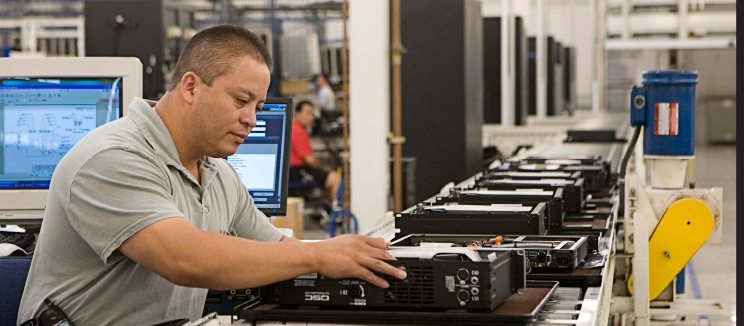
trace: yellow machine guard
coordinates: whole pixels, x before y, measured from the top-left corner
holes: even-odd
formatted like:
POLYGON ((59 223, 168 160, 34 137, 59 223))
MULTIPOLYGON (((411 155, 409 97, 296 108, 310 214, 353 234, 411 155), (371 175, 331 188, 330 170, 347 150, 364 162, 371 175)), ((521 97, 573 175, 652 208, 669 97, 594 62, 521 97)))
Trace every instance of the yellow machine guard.
MULTIPOLYGON (((653 231, 649 240, 649 299, 653 300, 673 281, 676 276, 706 241, 712 232, 714 224, 714 219, 712 213, 704 203, 696 199, 685 198, 673 203, 664 213, 653 231)), ((632 274, 628 282, 628 289, 632 295, 632 274)))

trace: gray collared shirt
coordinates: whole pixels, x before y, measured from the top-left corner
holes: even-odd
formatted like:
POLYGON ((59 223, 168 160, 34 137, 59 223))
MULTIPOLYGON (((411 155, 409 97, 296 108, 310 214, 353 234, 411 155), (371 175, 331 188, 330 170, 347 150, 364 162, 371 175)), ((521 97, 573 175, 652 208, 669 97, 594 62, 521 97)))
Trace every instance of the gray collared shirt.
POLYGON ((44 306, 43 299, 48 298, 62 308, 76 326, 95 325, 148 325, 178 318, 200 318, 208 290, 178 286, 152 272, 122 254, 118 249, 125 240, 148 225, 166 218, 180 216, 185 217, 199 229, 238 236, 260 241, 279 241, 282 235, 257 208, 235 171, 225 160, 205 157, 199 161, 201 184, 181 164, 173 141, 165 125, 147 102, 137 97, 130 105, 128 116, 95 129, 70 150, 59 163, 52 178, 44 219, 21 303, 18 318, 18 323, 37 316, 44 306))

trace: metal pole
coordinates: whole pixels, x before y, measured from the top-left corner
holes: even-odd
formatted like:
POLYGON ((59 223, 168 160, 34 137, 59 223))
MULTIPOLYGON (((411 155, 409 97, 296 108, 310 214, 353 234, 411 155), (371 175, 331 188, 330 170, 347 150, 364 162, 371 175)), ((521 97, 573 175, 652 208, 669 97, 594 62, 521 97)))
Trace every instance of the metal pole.
POLYGON ((394 213, 400 213, 403 209, 402 178, 402 111, 401 74, 401 67, 403 47, 401 42, 400 19, 400 0, 391 0, 391 30, 392 34, 391 55, 391 60, 393 67, 392 91, 393 99, 392 107, 393 111, 393 138, 391 141, 393 144, 393 182, 394 204, 394 213))
MULTIPOLYGON (((343 27, 342 54, 342 76, 343 98, 342 104, 344 121, 343 130, 344 151, 343 160, 343 166, 344 196, 342 206, 344 210, 350 210, 350 189, 349 156, 349 105, 348 66, 348 47, 347 28, 348 6, 347 0, 342 0, 342 23, 343 27)), ((349 222, 349 217, 347 214, 343 214, 343 226, 348 228, 349 222)))
POLYGON ((688 28, 687 24, 688 12, 689 3, 688 0, 679 0, 678 9, 678 38, 681 40, 686 40, 688 37, 688 28))
POLYGON ((537 21, 536 44, 536 67, 537 95, 536 99, 537 103, 536 113, 538 119, 544 119, 547 115, 547 56, 546 45, 545 15, 547 2, 544 0, 537 0, 537 21))
POLYGON ((603 112, 606 110, 605 95, 605 87, 606 63, 607 61, 605 49, 606 31, 606 22, 605 18, 607 14, 606 5, 607 0, 598 0, 598 24, 597 28, 598 34, 598 49, 597 47, 598 55, 597 70, 599 74, 598 77, 598 93, 599 111, 603 112))
POLYGON ((590 0, 590 5, 593 15, 595 28, 592 29, 592 33, 593 51, 591 51, 592 59, 591 72, 592 70, 591 97, 591 110, 593 114, 598 114, 600 105, 599 98, 599 85, 598 78, 599 74, 598 70, 599 52, 598 48, 599 36, 599 32, 597 29, 599 19, 598 14, 598 2, 603 0, 590 0))
POLYGON ((631 5, 630 0, 624 0, 622 4, 621 11, 622 22, 621 39, 627 41, 630 37, 630 27, 629 14, 631 5))
POLYGON ((501 31, 501 101, 501 125, 505 127, 510 127, 514 126, 514 118, 515 114, 514 105, 514 85, 515 81, 513 69, 514 65, 514 47, 511 0, 502 0, 501 31))
MULTIPOLYGON (((228 7, 229 5, 228 0, 221 0, 219 3, 219 14, 220 24, 224 24, 228 22, 228 7)), ((275 1, 271 0, 272 9, 275 1)))

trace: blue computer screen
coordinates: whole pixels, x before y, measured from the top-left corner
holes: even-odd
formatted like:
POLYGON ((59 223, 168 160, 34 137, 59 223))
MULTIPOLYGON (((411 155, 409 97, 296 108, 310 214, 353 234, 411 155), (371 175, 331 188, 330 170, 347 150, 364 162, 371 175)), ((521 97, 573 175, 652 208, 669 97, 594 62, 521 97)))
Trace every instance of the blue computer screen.
POLYGON ((283 167, 287 159, 286 155, 289 144, 289 133, 287 119, 291 118, 288 114, 287 104, 272 104, 268 103, 263 105, 263 110, 257 113, 257 124, 243 143, 238 148, 235 154, 226 158, 236 170, 252 197, 257 207, 266 213, 278 212, 282 204, 282 196, 286 196, 286 190, 282 191, 282 185, 286 183, 283 167))
POLYGON ((48 188, 53 173, 60 160, 79 140, 94 128, 121 117, 121 78, 0 78, 0 125, 3 149, 0 153, 0 188, 28 188, 33 189, 48 188))

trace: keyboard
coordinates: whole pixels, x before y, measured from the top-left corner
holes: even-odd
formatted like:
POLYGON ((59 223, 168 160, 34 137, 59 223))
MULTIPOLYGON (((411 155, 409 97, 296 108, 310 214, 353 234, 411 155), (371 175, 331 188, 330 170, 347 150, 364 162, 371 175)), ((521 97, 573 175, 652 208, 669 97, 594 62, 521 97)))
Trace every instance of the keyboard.
POLYGON ((4 231, 0 231, 0 243, 10 243, 22 248, 26 248, 33 244, 35 239, 33 234, 27 233, 12 232, 4 231))

